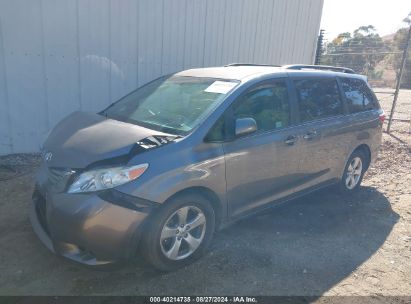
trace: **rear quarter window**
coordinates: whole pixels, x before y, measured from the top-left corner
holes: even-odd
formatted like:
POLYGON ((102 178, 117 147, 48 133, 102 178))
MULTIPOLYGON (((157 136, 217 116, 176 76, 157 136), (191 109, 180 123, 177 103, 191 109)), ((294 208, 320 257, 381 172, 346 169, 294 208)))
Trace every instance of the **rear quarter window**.
POLYGON ((375 98, 373 94, 367 85, 363 80, 358 79, 343 78, 341 81, 342 87, 347 101, 348 109, 350 113, 356 113, 374 109, 376 107, 376 103, 375 98))

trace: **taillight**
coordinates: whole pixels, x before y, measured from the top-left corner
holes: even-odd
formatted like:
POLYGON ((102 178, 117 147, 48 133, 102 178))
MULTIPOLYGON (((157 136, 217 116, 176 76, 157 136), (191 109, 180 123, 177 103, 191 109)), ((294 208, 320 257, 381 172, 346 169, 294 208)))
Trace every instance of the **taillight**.
POLYGON ((386 116, 385 118, 385 113, 382 109, 379 115, 379 119, 382 124, 384 123, 386 116))

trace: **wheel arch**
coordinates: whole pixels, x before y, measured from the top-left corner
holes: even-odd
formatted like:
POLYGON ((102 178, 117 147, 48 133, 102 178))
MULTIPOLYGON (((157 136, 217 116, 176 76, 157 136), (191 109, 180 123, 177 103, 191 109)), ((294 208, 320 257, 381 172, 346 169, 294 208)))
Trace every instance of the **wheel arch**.
MULTIPOLYGON (((206 187, 198 186, 193 186, 180 190, 169 197, 163 202, 159 208, 168 204, 171 200, 176 198, 176 197, 188 194, 200 195, 201 196, 209 201, 215 213, 215 229, 217 230, 221 227, 226 214, 224 206, 221 200, 215 192, 210 189, 206 187)), ((141 243, 143 239, 143 234, 147 232, 152 218, 156 214, 153 211, 144 221, 137 231, 133 236, 131 240, 131 249, 128 256, 131 257, 136 256, 136 255, 142 247, 141 243)))
POLYGON ((367 161, 365 165, 366 170, 368 170, 369 167, 371 162, 371 150, 368 144, 364 143, 362 143, 358 145, 353 149, 352 149, 350 153, 346 156, 345 161, 340 169, 339 177, 340 178, 342 179, 344 173, 345 167, 352 154, 356 152, 356 151, 360 151, 365 154, 366 158, 367 156, 367 161))
POLYGON ((351 154, 357 151, 360 151, 364 153, 367 158, 366 169, 367 170, 368 170, 371 160, 371 151, 370 147, 366 144, 361 144, 355 148, 351 154))
POLYGON ((162 205, 166 204, 173 199, 180 196, 188 194, 198 195, 201 196, 209 201, 215 213, 216 231, 220 227, 222 223, 225 216, 225 210, 222 202, 216 193, 210 189, 206 187, 202 186, 193 186, 181 190, 177 192, 168 198, 166 200, 162 205))

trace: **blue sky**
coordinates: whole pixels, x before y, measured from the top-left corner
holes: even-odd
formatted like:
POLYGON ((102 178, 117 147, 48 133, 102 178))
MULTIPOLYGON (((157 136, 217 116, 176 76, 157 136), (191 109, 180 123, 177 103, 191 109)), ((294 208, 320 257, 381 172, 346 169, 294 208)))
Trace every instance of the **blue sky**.
POLYGON ((336 37, 339 33, 348 31, 351 32, 360 26, 369 24, 374 25, 381 36, 389 34, 404 26, 401 22, 411 11, 411 0, 324 0, 323 14, 322 17, 321 28, 326 30, 326 38, 331 40, 336 37))

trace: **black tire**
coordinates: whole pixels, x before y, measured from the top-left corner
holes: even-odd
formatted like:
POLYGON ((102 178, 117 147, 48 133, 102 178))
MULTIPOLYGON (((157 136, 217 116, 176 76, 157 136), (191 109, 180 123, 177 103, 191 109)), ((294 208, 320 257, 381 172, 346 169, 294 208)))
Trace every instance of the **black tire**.
POLYGON ((368 167, 368 162, 369 162, 368 158, 364 152, 360 150, 355 150, 351 155, 348 160, 345 166, 343 175, 341 180, 338 186, 339 190, 342 194, 348 194, 353 193, 358 190, 360 186, 363 179, 363 177, 368 167), (348 184, 347 183, 350 173, 350 166, 356 158, 360 158, 362 166, 361 173, 359 176, 358 181, 357 180, 354 187, 353 187, 348 184))
MULTIPOLYGON (((150 220, 147 227, 145 235, 142 240, 142 246, 141 251, 146 260, 157 269, 163 271, 171 271, 180 268, 193 262, 202 256, 206 251, 212 239, 215 228, 215 214, 211 204, 208 200, 201 196, 189 193, 174 197, 164 204, 150 220), (193 253, 185 258, 174 260, 167 257, 163 251, 160 239, 164 225, 170 220, 170 218, 176 211, 188 206, 195 207, 189 211, 199 208, 205 217, 205 224, 203 227, 205 231, 200 244, 193 252, 193 253)), ((181 243, 185 243, 188 246, 183 236, 181 243)), ((171 238, 171 242, 175 242, 175 238, 171 238)))

